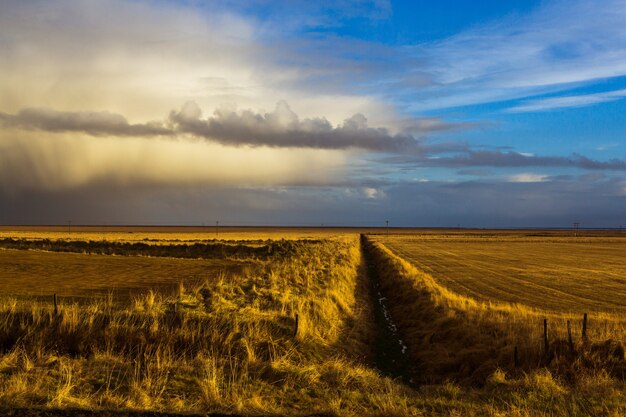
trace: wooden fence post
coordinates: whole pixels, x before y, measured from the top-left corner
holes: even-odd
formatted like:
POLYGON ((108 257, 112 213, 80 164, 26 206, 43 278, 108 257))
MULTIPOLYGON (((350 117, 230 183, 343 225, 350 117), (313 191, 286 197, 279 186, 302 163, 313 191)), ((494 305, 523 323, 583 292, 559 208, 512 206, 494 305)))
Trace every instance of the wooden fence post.
POLYGON ((550 343, 548 340, 548 319, 543 319, 543 345, 546 355, 547 356, 550 349, 550 343))
POLYGON ((53 296, 54 314, 56 317, 58 314, 57 297, 57 296, 56 292, 53 296))
POLYGON ((293 336, 294 338, 297 337, 298 331, 299 321, 299 317, 297 313, 295 316, 295 323, 293 336))
POLYGON ((583 341, 587 342, 587 325, 588 317, 587 313, 584 313, 583 317, 582 330, 582 337, 583 341))
POLYGON ((570 320, 567 320, 567 324, 568 342, 570 350, 571 351, 575 350, 574 349, 573 341, 572 336, 571 328, 571 324, 570 320))

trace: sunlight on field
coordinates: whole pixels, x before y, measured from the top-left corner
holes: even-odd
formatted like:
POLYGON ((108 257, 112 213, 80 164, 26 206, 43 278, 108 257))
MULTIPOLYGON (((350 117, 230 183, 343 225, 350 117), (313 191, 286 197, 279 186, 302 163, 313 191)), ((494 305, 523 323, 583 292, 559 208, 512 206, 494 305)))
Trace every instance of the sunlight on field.
POLYGON ((523 304, 531 307, 554 312, 581 312, 586 311, 609 312, 623 314, 626 310, 626 238, 612 237, 537 237, 520 235, 503 237, 485 236, 408 236, 392 235, 388 237, 380 236, 376 239, 383 243, 398 255, 411 262, 419 269, 430 274, 444 286, 455 292, 483 301, 498 301, 523 304))
POLYGON ((209 279, 215 279, 222 274, 240 273, 249 262, 232 260, 163 258, 136 256, 119 256, 91 255, 79 253, 62 253, 38 251, 8 250, 0 249, 0 293, 4 295, 17 296, 48 296, 55 293, 63 297, 80 297, 101 295, 111 291, 115 292, 116 298, 128 298, 129 294, 144 292, 151 288, 173 289, 180 283, 194 284, 209 279))
MULTIPOLYGON (((599 328, 599 313, 592 316, 588 344, 576 337, 574 360, 546 360, 537 312, 517 305, 480 302, 454 293, 452 287, 442 286, 382 246, 356 234, 366 229, 286 229, 231 231, 231 237, 247 237, 248 242, 201 240, 202 232, 150 230, 86 230, 66 235, 60 230, 3 231, 0 264, 0 407, 76 407, 94 410, 122 409, 190 413, 222 412, 256 415, 296 415, 315 413, 340 416, 431 415, 435 403, 441 415, 583 416, 601 410, 619 410, 621 402, 605 408, 603 399, 622 389, 623 356, 616 358, 624 332, 623 323, 615 320, 599 328), (373 317, 381 311, 381 300, 386 300, 390 322, 398 332, 387 340, 401 345, 409 381, 387 372, 379 361, 381 326, 373 317), (591 399, 573 414, 569 403, 582 391, 591 399), (546 395, 560 403, 546 413, 546 395), (50 295, 60 294, 57 312, 50 295), (487 388, 478 392, 472 387, 486 384, 487 388), (29 238, 14 241, 18 232, 29 238), (562 375, 577 375, 566 382, 562 375), (302 232, 305 239, 291 239, 302 232), (277 240, 266 240, 273 233, 277 240)), ((563 237, 525 237, 500 234, 422 232, 404 230, 401 236, 376 235, 371 239, 416 254, 426 253, 455 272, 459 248, 467 248, 477 274, 485 274, 486 266, 477 261, 484 258, 495 268, 505 268, 502 259, 517 256, 516 268, 521 269, 529 256, 538 275, 569 267, 584 268, 573 261, 580 255, 566 246, 558 252, 571 257, 539 256, 545 245, 562 245, 563 237), (491 244, 508 250, 487 252, 491 244)), ((622 241, 616 238, 576 240, 596 249, 595 258, 613 246, 612 268, 619 269, 618 255, 622 241)), ((579 316, 549 315, 551 348, 556 353, 567 321, 579 316)), ((503 298, 510 293, 495 284, 477 289, 503 298)), ((597 288, 620 290, 600 283, 597 288)), ((618 304, 607 295, 605 303, 618 304)), ((503 280, 504 271, 492 281, 503 280)))
POLYGON ((111 226, 21 226, 0 226, 0 238, 29 239, 96 240, 103 240, 121 242, 144 242, 153 244, 198 242, 217 239, 222 240, 249 240, 286 239, 291 240, 308 239, 331 238, 357 234, 366 229, 340 228, 254 227, 237 227, 209 226, 187 227, 111 226))

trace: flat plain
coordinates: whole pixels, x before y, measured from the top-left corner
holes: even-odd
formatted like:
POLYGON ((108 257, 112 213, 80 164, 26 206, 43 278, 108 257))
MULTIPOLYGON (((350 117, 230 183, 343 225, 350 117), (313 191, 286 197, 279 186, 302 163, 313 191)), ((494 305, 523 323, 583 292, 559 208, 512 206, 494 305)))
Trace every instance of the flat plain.
POLYGON ((492 301, 518 304, 555 313, 566 312, 576 313, 595 312, 622 314, 626 313, 626 236, 621 237, 597 235, 577 236, 562 234, 552 234, 541 236, 530 236, 526 233, 512 234, 457 234, 434 235, 427 234, 413 235, 393 234, 389 236, 380 235, 375 239, 421 270, 430 274, 442 285, 455 292, 482 301, 492 301))
POLYGON ((270 239, 277 240, 284 239, 291 240, 324 238, 380 231, 380 228, 312 227, 240 227, 212 225, 208 226, 86 226, 69 225, 65 226, 0 226, 0 239, 8 238, 23 239, 55 239, 87 241, 92 240, 103 240, 115 242, 148 242, 154 244, 167 244, 201 242, 215 240, 265 240, 270 239))
POLYGON ((0 249, 0 294, 22 298, 33 297, 37 298, 49 297, 57 293, 60 297, 83 298, 107 295, 112 291, 117 299, 125 299, 152 288, 167 291, 176 288, 179 283, 193 285, 222 274, 227 275, 241 272, 250 262, 236 260, 163 258, 139 256, 117 256, 77 253, 65 253, 31 250, 0 249))

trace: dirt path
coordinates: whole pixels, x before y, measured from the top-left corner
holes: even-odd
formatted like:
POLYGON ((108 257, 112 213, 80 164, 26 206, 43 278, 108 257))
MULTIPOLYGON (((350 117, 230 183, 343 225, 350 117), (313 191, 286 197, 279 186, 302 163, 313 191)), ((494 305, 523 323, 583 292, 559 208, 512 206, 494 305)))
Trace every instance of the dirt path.
POLYGON ((385 375, 394 379, 398 379, 408 385, 414 386, 412 375, 412 367, 405 342, 399 337, 397 327, 394 323, 387 306, 387 299, 381 291, 379 283, 379 277, 375 266, 372 261, 367 249, 364 236, 361 236, 361 248, 370 285, 371 300, 373 308, 373 316, 377 330, 377 335, 373 343, 376 367, 385 375))

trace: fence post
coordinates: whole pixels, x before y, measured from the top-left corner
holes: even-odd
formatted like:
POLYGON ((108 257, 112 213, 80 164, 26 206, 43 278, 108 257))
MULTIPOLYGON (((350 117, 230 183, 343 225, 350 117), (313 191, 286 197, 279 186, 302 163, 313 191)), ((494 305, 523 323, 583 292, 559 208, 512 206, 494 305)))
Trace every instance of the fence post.
POLYGON ((57 293, 53 294, 53 299, 54 311, 54 315, 57 316, 58 314, 57 297, 57 293))
POLYGON ((548 319, 543 319, 543 346, 547 357, 549 350, 550 352, 550 343, 548 340, 548 319))
POLYGON ((298 331, 299 321, 299 317, 297 313, 295 316, 295 323, 293 336, 294 338, 297 337, 298 331))
POLYGON ((571 351, 575 350, 574 349, 573 341, 572 336, 571 328, 571 324, 570 320, 567 320, 567 324, 568 342, 570 350, 571 351))
POLYGON ((587 342, 587 325, 588 317, 587 313, 584 313, 583 317, 582 330, 582 337, 583 341, 587 342))

